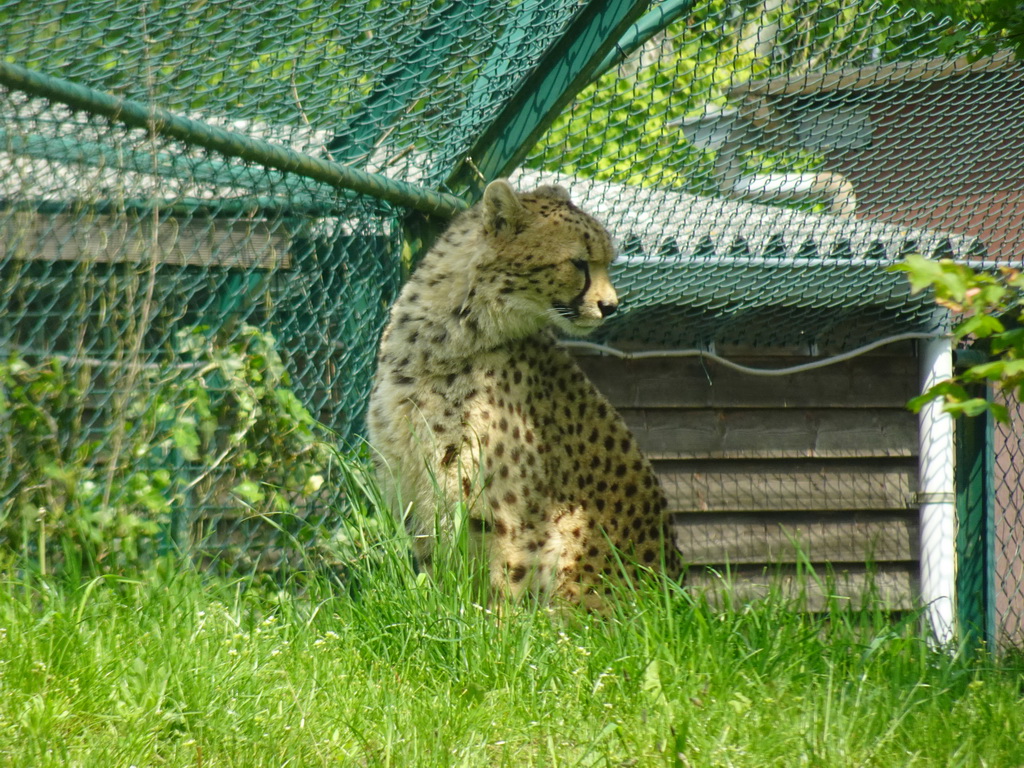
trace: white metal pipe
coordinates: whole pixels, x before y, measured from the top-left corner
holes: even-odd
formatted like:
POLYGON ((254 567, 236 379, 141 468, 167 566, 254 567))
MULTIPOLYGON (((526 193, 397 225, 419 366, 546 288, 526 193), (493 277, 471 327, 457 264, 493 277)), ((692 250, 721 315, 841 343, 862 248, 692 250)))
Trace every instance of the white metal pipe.
POLYGON ((729 193, 733 196, 741 199, 764 203, 795 202, 821 200, 829 200, 830 207, 829 212, 837 216, 853 217, 856 211, 857 199, 853 185, 843 175, 833 172, 811 173, 775 173, 741 176, 733 181, 729 193))
POLYGON ((812 173, 770 173, 738 177, 734 180, 731 191, 734 196, 762 201, 770 201, 807 200, 814 194, 815 188, 814 184, 816 175, 812 173))
MULTIPOLYGON (((919 413, 919 465, 920 567, 921 596, 934 634, 938 642, 945 643, 953 639, 955 610, 956 536, 954 457, 954 421, 948 414, 943 412, 942 401, 938 400, 925 405, 919 413)), ((920 363, 922 391, 952 376, 953 370, 952 339, 940 337, 920 343, 920 363)))

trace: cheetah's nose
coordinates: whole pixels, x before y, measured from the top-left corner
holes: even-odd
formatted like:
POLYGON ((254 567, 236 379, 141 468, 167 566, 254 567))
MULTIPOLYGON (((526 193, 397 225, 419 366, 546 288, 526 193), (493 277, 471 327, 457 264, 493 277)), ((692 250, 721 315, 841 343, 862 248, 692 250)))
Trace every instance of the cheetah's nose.
POLYGON ((598 307, 603 318, 608 317, 616 311, 618 307, 618 302, 612 302, 598 301, 598 307))

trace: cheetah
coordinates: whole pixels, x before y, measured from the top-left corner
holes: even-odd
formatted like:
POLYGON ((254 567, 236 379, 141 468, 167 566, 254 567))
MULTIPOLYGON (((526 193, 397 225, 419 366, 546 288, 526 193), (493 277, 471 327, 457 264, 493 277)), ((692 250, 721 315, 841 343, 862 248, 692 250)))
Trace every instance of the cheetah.
POLYGON ((468 535, 468 556, 477 561, 490 596, 531 594, 601 609, 615 579, 636 579, 638 564, 676 579, 680 571, 679 552, 670 543, 665 497, 652 468, 619 415, 557 341, 552 329, 576 336, 591 332, 619 307, 608 271, 615 252, 606 229, 574 205, 562 186, 543 186, 529 193, 517 193, 505 179, 489 183, 479 204, 457 216, 403 288, 382 338, 368 415, 369 441, 377 456, 379 481, 411 534, 414 556, 429 573, 440 545, 451 545, 456 535, 468 535))

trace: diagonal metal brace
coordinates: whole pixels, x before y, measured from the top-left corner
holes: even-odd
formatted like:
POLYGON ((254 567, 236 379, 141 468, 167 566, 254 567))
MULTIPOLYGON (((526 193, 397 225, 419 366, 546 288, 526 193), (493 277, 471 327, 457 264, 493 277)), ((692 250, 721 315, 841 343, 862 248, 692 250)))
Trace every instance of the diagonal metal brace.
POLYGON ((156 134, 213 150, 224 156, 234 157, 315 180, 337 188, 350 190, 428 214, 450 217, 466 207, 466 203, 457 197, 315 157, 275 144, 179 115, 159 107, 112 95, 63 79, 44 74, 9 62, 0 61, 0 85, 64 104, 74 109, 96 114, 131 127, 151 131, 156 134))
POLYGON ((589 0, 570 21, 560 38, 546 51, 536 66, 519 84, 514 94, 474 143, 463 162, 448 180, 447 187, 460 192, 466 189, 466 197, 477 199, 488 181, 508 174, 518 166, 569 101, 599 73, 598 69, 616 43, 647 8, 649 0, 589 0))
POLYGON ((629 28, 597 68, 595 79, 606 73, 624 60, 648 40, 691 11, 696 0, 666 0, 647 13, 629 28))

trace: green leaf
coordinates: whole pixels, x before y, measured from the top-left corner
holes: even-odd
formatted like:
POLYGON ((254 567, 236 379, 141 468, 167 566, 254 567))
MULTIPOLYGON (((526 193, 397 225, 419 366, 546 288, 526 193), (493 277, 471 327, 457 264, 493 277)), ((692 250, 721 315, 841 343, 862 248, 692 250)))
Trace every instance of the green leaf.
POLYGON ((973 366, 965 372, 963 378, 968 381, 974 381, 987 380, 994 381, 1005 379, 1024 374, 1024 360, 1000 360, 973 366))
POLYGON ((292 390, 283 388, 274 389, 274 396, 277 401, 291 418, 300 423, 306 425, 312 425, 315 421, 310 413, 296 396, 292 390))
POLYGON ((990 305, 995 306, 1002 300, 1005 290, 992 275, 973 271, 971 267, 946 259, 935 261, 913 254, 906 258, 904 263, 890 267, 890 271, 902 271, 907 273, 911 284, 912 292, 916 293, 929 287, 934 287, 937 299, 942 303, 954 303, 959 306, 969 299, 974 307, 982 310, 990 305))
POLYGON ((642 684, 642 689, 651 704, 658 707, 662 707, 667 705, 667 698, 664 691, 660 673, 660 665, 658 660, 654 659, 648 665, 644 672, 642 684))
POLYGON ((972 366, 964 372, 963 377, 965 381, 997 380, 1002 377, 1006 364, 1002 361, 993 361, 972 366))
POLYGON ((1005 424, 1010 424, 1010 417, 1009 412, 1006 406, 999 403, 991 402, 989 409, 994 419, 999 422, 1005 424))
POLYGON ((932 286, 941 279, 942 269, 938 263, 915 254, 907 256, 902 264, 897 264, 887 267, 887 271, 900 272, 906 272, 911 285, 911 291, 915 294, 932 286))
POLYGON ((979 338, 984 338, 1004 332, 1005 328, 1001 322, 994 316, 987 314, 978 314, 959 324, 955 330, 955 335, 959 340, 973 334, 979 338))
MULTIPOLYGON (((1008 292, 1006 288, 996 282, 979 287, 976 293, 968 292, 968 297, 972 306, 979 312, 990 312, 998 310, 1003 307, 1003 300, 1008 292)), ((989 275, 977 275, 976 279, 980 282, 989 275)))
POLYGON ((944 407, 944 411, 954 416, 962 416, 976 417, 990 410, 992 404, 987 400, 983 398, 970 398, 957 402, 947 403, 944 407))
POLYGON ((1024 328, 1016 328, 998 334, 992 337, 991 344, 991 350, 995 355, 1011 349, 1017 351, 1020 355, 1024 356, 1024 328))
POLYGON ((201 442, 194 424, 189 420, 179 419, 174 424, 171 430, 171 436, 174 446, 187 461, 198 461, 201 442))
POLYGON ((261 502, 265 499, 265 494, 257 482, 250 480, 246 480, 236 485, 232 490, 234 493, 245 501, 251 504, 257 504, 261 502))
POLYGON ((917 414, 925 405, 937 399, 945 399, 949 402, 955 402, 968 399, 968 391, 962 386, 951 379, 939 383, 931 387, 924 393, 908 401, 907 408, 917 414))
POLYGON ((288 513, 292 513, 295 511, 295 507, 283 493, 273 489, 271 499, 274 508, 277 512, 288 513))
POLYGON ((154 486, 148 486, 143 489, 134 493, 134 498, 136 502, 142 504, 145 508, 151 512, 159 513, 168 511, 170 507, 170 502, 154 486))
POLYGON ((1004 369, 1003 374, 1004 378, 1009 378, 1019 376, 1024 374, 1024 360, 1006 360, 1004 363, 1004 369))

